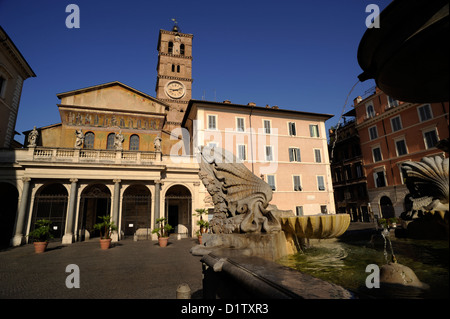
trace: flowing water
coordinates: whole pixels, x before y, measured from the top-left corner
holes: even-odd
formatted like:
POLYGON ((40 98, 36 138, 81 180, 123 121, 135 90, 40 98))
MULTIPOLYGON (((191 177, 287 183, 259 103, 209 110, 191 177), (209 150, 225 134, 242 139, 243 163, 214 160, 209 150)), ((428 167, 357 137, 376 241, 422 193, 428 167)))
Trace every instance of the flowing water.
POLYGON ((339 285, 352 291, 369 297, 410 298, 449 298, 449 242, 437 240, 417 240, 377 235, 370 240, 350 240, 346 242, 337 240, 325 240, 315 241, 310 247, 299 253, 282 258, 278 262, 283 265, 296 269, 300 271, 339 285), (380 289, 374 288, 370 289, 366 288, 365 283, 367 276, 371 273, 366 273, 366 267, 370 264, 376 264, 380 267, 390 261, 394 252, 397 262, 411 268, 422 282, 428 284, 431 288, 424 290, 415 290, 413 294, 400 292, 396 295, 380 296, 380 289))

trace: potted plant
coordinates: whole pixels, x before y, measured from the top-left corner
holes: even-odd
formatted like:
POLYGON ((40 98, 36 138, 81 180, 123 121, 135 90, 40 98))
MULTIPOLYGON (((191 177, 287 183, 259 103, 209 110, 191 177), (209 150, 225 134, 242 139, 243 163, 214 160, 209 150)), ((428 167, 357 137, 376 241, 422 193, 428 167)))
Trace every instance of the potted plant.
POLYGON ((209 222, 202 219, 201 219, 197 221, 197 225, 201 226, 200 227, 199 237, 201 237, 203 233, 206 233, 208 228, 209 228, 209 222))
POLYGON ((166 247, 168 243, 169 236, 169 232, 174 228, 166 222, 168 220, 165 218, 158 218, 156 221, 159 225, 160 226, 152 230, 152 234, 156 233, 158 237, 158 242, 161 248, 162 247, 166 247))
POLYGON ((42 253, 46 250, 48 243, 49 239, 53 238, 53 236, 50 231, 50 227, 52 223, 50 220, 41 219, 41 220, 36 221, 34 230, 30 232, 28 236, 34 237, 33 238, 35 250, 36 253, 42 253))
POLYGON ((201 209, 196 209, 197 214, 198 212, 197 216, 200 217, 200 220, 197 221, 197 225, 201 226, 200 227, 200 235, 207 232, 208 226, 209 228, 209 223, 203 219, 202 215, 207 213, 207 210, 204 208, 199 208, 201 209))
POLYGON ((199 229, 198 231, 197 229, 196 234, 198 238, 198 242, 201 246, 202 242, 202 236, 199 229))
POLYGON ((100 241, 101 249, 105 250, 110 248, 111 242, 111 232, 117 230, 117 226, 114 223, 114 221, 111 221, 111 216, 99 216, 98 218, 102 220, 102 222, 94 225, 94 228, 99 230, 100 232, 100 241))

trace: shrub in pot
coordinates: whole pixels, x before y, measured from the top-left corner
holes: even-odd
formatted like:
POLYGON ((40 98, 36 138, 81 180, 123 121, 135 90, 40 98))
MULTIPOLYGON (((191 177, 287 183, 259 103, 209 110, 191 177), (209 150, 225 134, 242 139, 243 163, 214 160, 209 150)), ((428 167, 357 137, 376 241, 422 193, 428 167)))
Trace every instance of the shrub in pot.
POLYGON ((159 218, 155 221, 158 223, 158 227, 152 230, 152 234, 156 233, 158 237, 158 242, 161 248, 162 247, 166 247, 168 242, 169 237, 169 233, 173 228, 172 226, 167 223, 167 219, 165 218, 159 218))
POLYGON ((30 232, 28 236, 32 237, 33 239, 36 254, 37 253, 42 253, 46 250, 48 243, 48 242, 53 236, 50 231, 50 227, 52 223, 50 220, 41 219, 41 220, 36 221, 34 230, 30 232))
POLYGON ((94 228, 99 230, 100 232, 100 241, 101 249, 105 250, 110 248, 111 242, 111 235, 112 231, 114 231, 118 229, 116 225, 115 226, 114 221, 111 221, 111 216, 99 216, 98 218, 102 220, 103 221, 94 225, 94 228))

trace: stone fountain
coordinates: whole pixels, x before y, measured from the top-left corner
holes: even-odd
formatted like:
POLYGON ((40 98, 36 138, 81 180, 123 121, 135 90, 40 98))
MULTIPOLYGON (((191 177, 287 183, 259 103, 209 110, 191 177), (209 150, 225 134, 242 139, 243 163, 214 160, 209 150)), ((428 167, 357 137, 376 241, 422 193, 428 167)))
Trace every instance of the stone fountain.
POLYGON ((321 239, 338 237, 345 232, 350 222, 349 215, 321 215, 296 217, 292 211, 279 210, 275 205, 270 205, 272 190, 268 184, 256 176, 230 152, 219 148, 204 147, 198 154, 200 166, 199 176, 212 198, 214 205, 214 214, 209 224, 212 234, 203 234, 203 244, 191 248, 191 254, 203 256, 204 279, 203 288, 205 298, 243 298, 247 297, 280 298, 352 298, 353 294, 344 288, 276 264, 273 261, 287 255, 296 253, 307 239, 321 239))
POLYGON ((272 198, 272 190, 267 183, 255 175, 231 153, 219 148, 204 147, 199 154, 200 171, 199 176, 212 198, 214 205, 214 214, 210 224, 212 234, 203 237, 205 249, 199 253, 204 253, 215 248, 228 248, 239 249, 241 254, 252 256, 257 256, 271 260, 276 260, 286 255, 295 253, 303 248, 305 240, 312 239, 325 239, 338 237, 346 231, 350 223, 350 216, 346 214, 323 214, 308 216, 295 216, 292 211, 280 210, 274 205, 269 204, 272 198))

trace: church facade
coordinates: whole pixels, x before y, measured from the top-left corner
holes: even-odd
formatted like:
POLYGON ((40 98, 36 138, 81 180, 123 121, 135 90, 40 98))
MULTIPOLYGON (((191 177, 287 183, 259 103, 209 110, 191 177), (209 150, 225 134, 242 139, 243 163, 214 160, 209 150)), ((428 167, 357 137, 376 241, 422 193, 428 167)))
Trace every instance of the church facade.
POLYGON ((198 177, 199 167, 196 157, 196 150, 215 141, 209 138, 194 141, 193 136, 210 137, 217 133, 223 135, 228 127, 233 128, 242 139, 221 147, 227 148, 243 160, 249 169, 269 183, 274 191, 273 203, 281 209, 290 209, 297 214, 334 213, 334 205, 324 123, 331 115, 284 110, 266 107, 235 105, 226 100, 222 103, 192 100, 192 35, 182 33, 175 27, 172 31, 159 30, 156 98, 117 81, 56 94, 61 102, 57 105, 61 119, 60 123, 25 131, 25 147, 0 151, 0 186, 6 197, 1 199, 12 203, 1 214, 14 216, 6 227, 9 233, 2 238, 10 238, 10 244, 17 246, 28 242, 28 233, 33 230, 36 220, 45 218, 52 221, 52 232, 55 238, 67 244, 99 236, 93 226, 101 215, 110 215, 119 229, 113 236, 114 241, 129 237, 138 240, 157 239, 151 232, 158 217, 167 217, 178 237, 192 237, 198 229, 195 208, 213 208, 210 196, 198 177), (264 158, 255 158, 260 152, 264 158))

